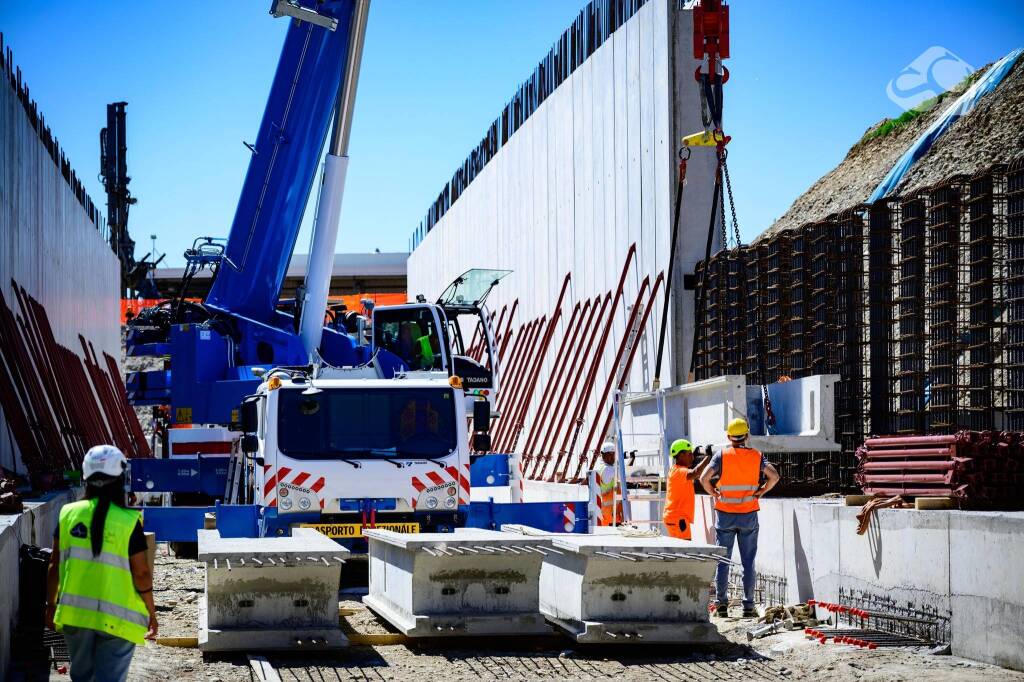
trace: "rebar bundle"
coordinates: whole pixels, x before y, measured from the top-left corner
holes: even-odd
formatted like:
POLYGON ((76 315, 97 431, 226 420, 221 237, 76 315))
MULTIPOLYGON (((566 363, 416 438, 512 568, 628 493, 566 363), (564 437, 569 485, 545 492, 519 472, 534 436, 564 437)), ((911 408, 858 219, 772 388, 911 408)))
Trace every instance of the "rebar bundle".
POLYGON ((1018 493, 1024 482, 1024 433, 985 431, 961 431, 954 434, 942 435, 869 438, 857 452, 858 461, 856 479, 866 494, 951 497, 957 499, 962 506, 978 509, 1024 509, 1024 502, 1018 493))

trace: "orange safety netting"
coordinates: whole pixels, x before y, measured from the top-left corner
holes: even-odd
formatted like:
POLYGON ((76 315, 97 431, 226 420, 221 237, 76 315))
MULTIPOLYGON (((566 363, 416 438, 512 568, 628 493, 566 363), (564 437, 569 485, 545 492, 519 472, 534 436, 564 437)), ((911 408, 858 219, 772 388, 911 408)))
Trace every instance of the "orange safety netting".
MULTIPOLYGON (((350 310, 362 310, 362 299, 370 299, 378 306, 403 304, 407 302, 406 292, 401 293, 364 293, 336 296, 329 296, 329 304, 343 303, 350 310)), ((121 299, 121 325, 126 324, 127 312, 131 312, 133 316, 138 314, 142 309, 159 304, 164 299, 121 299)), ((202 302, 200 298, 189 298, 188 301, 195 302, 202 302)))

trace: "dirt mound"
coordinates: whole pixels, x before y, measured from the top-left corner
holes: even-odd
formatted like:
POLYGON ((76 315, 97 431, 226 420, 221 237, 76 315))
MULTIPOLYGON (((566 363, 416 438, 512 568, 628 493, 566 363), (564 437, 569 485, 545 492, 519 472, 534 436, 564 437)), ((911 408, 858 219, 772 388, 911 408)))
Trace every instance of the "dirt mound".
MULTIPOLYGON (((821 178, 792 204, 785 214, 763 233, 759 239, 784 229, 794 228, 864 202, 900 157, 975 79, 987 71, 986 66, 954 88, 940 96, 924 111, 904 121, 886 119, 868 129, 839 165, 821 178)), ((1021 59, 996 89, 984 97, 970 113, 958 120, 906 174, 898 187, 898 193, 905 194, 958 173, 973 173, 997 163, 1010 161, 1024 152, 1024 66, 1021 59)))

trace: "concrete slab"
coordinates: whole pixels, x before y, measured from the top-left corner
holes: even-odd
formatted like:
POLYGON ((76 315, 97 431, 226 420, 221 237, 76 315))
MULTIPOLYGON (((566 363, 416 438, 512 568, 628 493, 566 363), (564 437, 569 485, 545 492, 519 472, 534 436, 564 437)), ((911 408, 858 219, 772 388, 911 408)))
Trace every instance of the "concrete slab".
POLYGON ((538 582, 545 553, 553 553, 547 539, 480 529, 460 529, 454 533, 403 534, 385 530, 367 530, 363 533, 369 540, 369 594, 362 599, 366 605, 409 637, 446 637, 496 635, 531 635, 552 633, 538 607, 538 582))
POLYGON ((503 530, 522 532, 531 538, 546 534, 556 552, 544 557, 540 580, 540 611, 553 623, 581 643, 708 643, 723 641, 708 617, 708 587, 725 550, 717 546, 661 536, 629 535, 609 528, 595 535, 547 534, 524 526, 503 526, 503 530))
POLYGON ((347 640, 340 631, 337 613, 341 566, 349 551, 315 529, 295 529, 292 537, 272 538, 221 538, 218 530, 198 530, 199 559, 206 562, 206 591, 203 596, 199 616, 199 646, 204 651, 252 651, 271 649, 296 650, 338 648, 346 645, 347 640))

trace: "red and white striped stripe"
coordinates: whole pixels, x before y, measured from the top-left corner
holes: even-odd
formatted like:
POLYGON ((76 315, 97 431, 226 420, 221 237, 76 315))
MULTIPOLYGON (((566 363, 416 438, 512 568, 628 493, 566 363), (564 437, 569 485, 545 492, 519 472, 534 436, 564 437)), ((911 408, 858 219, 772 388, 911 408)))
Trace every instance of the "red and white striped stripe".
POLYGON ((453 485, 457 487, 457 499, 460 506, 469 504, 470 496, 470 482, 469 463, 462 465, 463 472, 460 474, 459 468, 452 466, 447 466, 442 469, 431 470, 422 475, 411 477, 410 482, 416 494, 410 499, 410 504, 415 510, 418 500, 418 494, 429 488, 453 485))
POLYGON ((563 527, 566 533, 570 533, 574 531, 576 519, 575 510, 576 504, 571 502, 564 504, 563 517, 563 527))
MULTIPOLYGON (((271 474, 273 467, 269 465, 264 465, 264 506, 277 507, 276 486, 285 483, 310 490, 319 497, 319 492, 325 485, 325 478, 321 476, 317 478, 307 472, 294 470, 288 467, 281 467, 271 474)), ((320 508, 324 507, 324 501, 320 498, 320 508)))
POLYGON ((602 482, 601 473, 597 470, 591 470, 588 481, 589 505, 590 531, 587 532, 593 532, 593 528, 602 524, 603 514, 600 489, 602 482))

